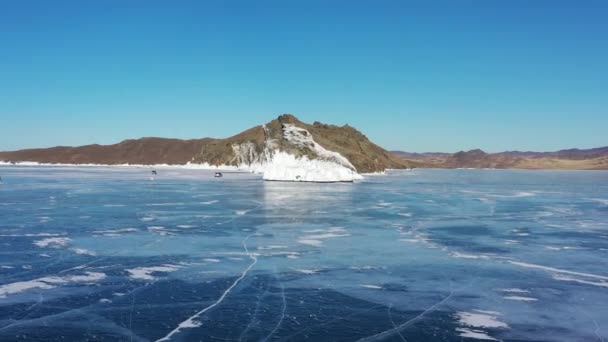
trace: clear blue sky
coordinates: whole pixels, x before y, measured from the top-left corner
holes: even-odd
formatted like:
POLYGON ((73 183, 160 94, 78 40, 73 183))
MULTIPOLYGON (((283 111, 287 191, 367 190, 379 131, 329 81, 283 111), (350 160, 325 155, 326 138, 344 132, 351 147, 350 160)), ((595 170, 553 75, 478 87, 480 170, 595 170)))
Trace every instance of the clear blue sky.
POLYGON ((269 120, 282 113, 292 113, 304 120, 354 125, 383 147, 411 151, 453 151, 481 148, 489 151, 518 150, 553 150, 569 147, 589 148, 608 144, 608 1, 507 0, 449 1, 229 1, 151 1, 119 0, 90 1, 0 0, 0 150, 47 146, 118 142, 122 139, 155 136, 183 138, 224 137, 269 120))

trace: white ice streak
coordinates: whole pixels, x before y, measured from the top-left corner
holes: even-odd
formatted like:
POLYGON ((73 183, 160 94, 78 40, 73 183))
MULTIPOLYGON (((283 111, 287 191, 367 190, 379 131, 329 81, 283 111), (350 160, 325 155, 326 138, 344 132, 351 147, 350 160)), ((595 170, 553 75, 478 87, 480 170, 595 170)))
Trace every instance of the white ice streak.
POLYGON ((204 258, 203 261, 213 263, 217 263, 221 262, 221 260, 216 258, 204 258))
POLYGON ((608 280, 608 276, 598 275, 595 274, 578 272, 566 270, 550 267, 522 262, 514 261, 507 261, 510 263, 517 266, 528 268, 544 270, 550 272, 574 275, 590 278, 605 280, 608 280))
POLYGON ((529 268, 542 270, 554 273, 552 277, 556 280, 574 282, 581 284, 603 287, 608 288, 608 276, 566 270, 550 267, 539 265, 513 261, 509 261, 509 263, 519 266, 529 268), (585 278, 597 279, 597 281, 594 281, 586 279, 581 279, 570 277, 573 276, 577 276, 585 278))
POLYGON ((448 295, 438 302, 437 302, 426 309, 421 313, 413 318, 412 318, 397 326, 393 323, 393 328, 370 336, 359 339, 358 342, 373 341, 382 340, 394 334, 398 334, 401 335, 401 331, 409 325, 418 320, 422 318, 429 313, 432 312, 452 298, 454 291, 452 290, 449 295, 448 295))
POLYGON ((157 342, 162 341, 169 341, 173 335, 179 333, 182 329, 198 327, 203 323, 197 320, 200 316, 209 310, 220 304, 231 291, 235 287, 239 284, 239 283, 255 265, 258 259, 254 254, 250 253, 247 247, 247 241, 251 235, 248 235, 242 242, 243 247, 245 252, 249 257, 252 261, 250 265, 244 270, 243 270, 241 274, 233 283, 220 297, 217 301, 194 314, 186 320, 180 323, 177 327, 164 337, 157 340, 157 342))
POLYGON ((473 259, 485 259, 483 260, 489 259, 489 256, 485 255, 478 255, 468 254, 457 252, 452 252, 451 254, 450 252, 450 256, 454 258, 473 259))
POLYGON ((48 236, 46 237, 55 236, 61 236, 66 234, 64 233, 35 233, 37 234, 31 233, 27 233, 25 234, 0 234, 0 237, 39 237, 48 236))
POLYGON ((496 341, 500 341, 499 340, 488 335, 484 332, 483 331, 466 328, 456 328, 456 331, 460 333, 459 336, 467 338, 482 340, 496 341))
POLYGON ((289 246, 279 245, 269 245, 265 246, 258 246, 257 249, 260 250, 266 250, 283 249, 287 249, 288 247, 289 246))
POLYGON ((581 284, 603 287, 604 287, 608 288, 608 282, 604 281, 590 281, 581 279, 573 278, 568 276, 560 275, 554 275, 553 278, 557 280, 564 281, 575 282, 581 284))
POLYGON ((509 293, 529 293, 530 291, 524 289, 514 288, 507 288, 503 289, 499 289, 499 291, 509 293))
POLYGON ((516 301, 522 301, 527 302, 538 301, 538 299, 536 298, 520 296, 510 295, 512 296, 503 296, 504 299, 516 301))
POLYGON ((118 228, 118 229, 98 230, 93 231, 94 234, 105 234, 103 235, 110 234, 121 235, 124 233, 135 232, 138 230, 135 228, 118 228))

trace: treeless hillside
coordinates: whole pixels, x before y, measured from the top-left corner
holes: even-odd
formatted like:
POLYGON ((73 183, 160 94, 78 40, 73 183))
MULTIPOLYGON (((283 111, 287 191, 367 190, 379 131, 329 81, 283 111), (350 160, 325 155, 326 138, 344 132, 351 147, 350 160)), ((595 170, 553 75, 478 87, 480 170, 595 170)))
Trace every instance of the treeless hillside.
POLYGON ((226 139, 214 139, 210 138, 190 140, 155 138, 145 138, 134 140, 128 140, 112 145, 89 145, 77 147, 57 147, 42 149, 31 149, 9 152, 0 152, 0 160, 9 161, 29 161, 47 163, 90 164, 184 164, 188 162, 205 163, 213 165, 235 165, 248 164, 262 160, 270 145, 274 149, 293 154, 299 157, 305 156, 311 159, 320 158, 311 149, 293 145, 283 137, 284 125, 294 125, 308 131, 316 143, 328 150, 337 152, 348 159, 359 172, 371 172, 382 171, 388 168, 404 168, 414 164, 399 158, 370 141, 367 137, 354 128, 346 125, 340 127, 316 122, 312 125, 301 122, 294 115, 284 114, 264 125, 256 126, 226 139))
POLYGON ((462 151, 452 154, 433 153, 413 154, 405 152, 392 152, 406 160, 417 161, 422 167, 443 168, 492 168, 505 169, 509 168, 518 169, 535 169, 604 170, 608 169, 608 147, 588 149, 571 149, 552 152, 523 152, 513 151, 490 154, 480 150, 462 151))
POLYGON ((211 141, 204 144, 199 154, 195 158, 196 162, 207 162, 213 165, 219 165, 223 164, 234 165, 240 162, 254 162, 253 158, 247 158, 239 161, 234 152, 235 147, 241 150, 247 148, 258 157, 263 152, 266 141, 271 140, 279 150, 299 156, 306 156, 311 159, 317 158, 310 150, 290 145, 283 137, 283 125, 294 125, 307 130, 315 141, 326 149, 337 152, 345 157, 354 165, 358 172, 372 172, 381 171, 390 168, 405 168, 412 164, 396 157, 389 152, 374 144, 364 135, 354 128, 347 125, 341 126, 329 125, 316 122, 311 125, 302 122, 292 115, 284 114, 262 126, 255 127, 232 137, 225 139, 211 141))
POLYGON ((194 155, 199 152, 202 146, 211 139, 185 140, 157 138, 143 138, 134 140, 127 140, 111 145, 88 145, 76 147, 56 147, 41 149, 29 149, 11 152, 0 152, 0 160, 11 161, 32 161, 44 163, 94 164, 159 164, 163 163, 172 164, 184 164, 191 160, 194 155))

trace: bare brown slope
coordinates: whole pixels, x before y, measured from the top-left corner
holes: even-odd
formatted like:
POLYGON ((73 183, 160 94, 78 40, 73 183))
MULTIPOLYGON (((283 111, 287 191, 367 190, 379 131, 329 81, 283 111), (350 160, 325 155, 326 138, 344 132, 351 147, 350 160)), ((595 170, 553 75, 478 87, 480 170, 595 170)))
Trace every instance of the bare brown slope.
POLYGON ((358 172, 369 172, 382 171, 388 168, 404 168, 415 164, 400 159, 373 143, 359 131, 347 125, 339 127, 316 122, 312 125, 301 122, 294 115, 284 114, 266 124, 266 129, 259 125, 226 139, 210 139, 186 140, 155 138, 144 138, 136 140, 128 140, 112 145, 89 145, 77 147, 56 147, 45 149, 33 149, 10 152, 0 152, 0 160, 11 161, 31 161, 45 163, 94 164, 184 164, 191 161, 199 163, 208 163, 212 165, 237 165, 250 163, 263 154, 266 141, 271 139, 278 149, 299 156, 315 157, 308 150, 296 148, 283 139, 283 124, 292 124, 305 129, 312 135, 314 140, 325 148, 340 153, 354 165, 358 172), (239 156, 235 152, 235 148, 240 150, 239 156))
POLYGON ((88 145, 76 147, 57 147, 42 149, 30 149, 11 152, 0 152, 0 160, 11 161, 31 161, 45 163, 90 164, 163 164, 184 164, 190 161, 195 154, 199 152, 204 143, 214 139, 185 140, 157 138, 143 138, 134 140, 127 140, 111 145, 88 145))
MULTIPOLYGON (((463 151, 452 154, 445 155, 433 153, 415 155, 415 160, 425 167, 448 168, 478 168, 517 169, 550 169, 579 170, 608 170, 608 148, 603 147, 585 150, 575 149, 564 150, 555 152, 520 152, 514 151, 490 154, 479 150, 463 151)), ((398 154, 407 160, 412 156, 408 154, 398 154)))

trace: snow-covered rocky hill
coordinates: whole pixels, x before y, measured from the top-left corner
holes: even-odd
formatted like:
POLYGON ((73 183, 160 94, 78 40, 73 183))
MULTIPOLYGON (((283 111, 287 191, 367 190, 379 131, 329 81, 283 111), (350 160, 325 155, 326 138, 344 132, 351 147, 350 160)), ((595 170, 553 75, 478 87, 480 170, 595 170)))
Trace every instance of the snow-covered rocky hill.
POLYGON ((195 168, 236 169, 262 173, 264 179, 282 181, 339 182, 353 181, 361 178, 361 173, 380 172, 390 168, 407 168, 409 164, 369 141, 367 137, 349 125, 337 126, 319 123, 307 124, 300 121, 293 115, 285 114, 265 124, 257 126, 231 137, 223 139, 214 139, 210 138, 187 140, 156 138, 145 138, 125 141, 112 145, 89 145, 77 147, 57 147, 42 149, 33 149, 10 152, 0 152, 0 162, 30 162, 50 164, 143 165, 169 164, 195 168))

